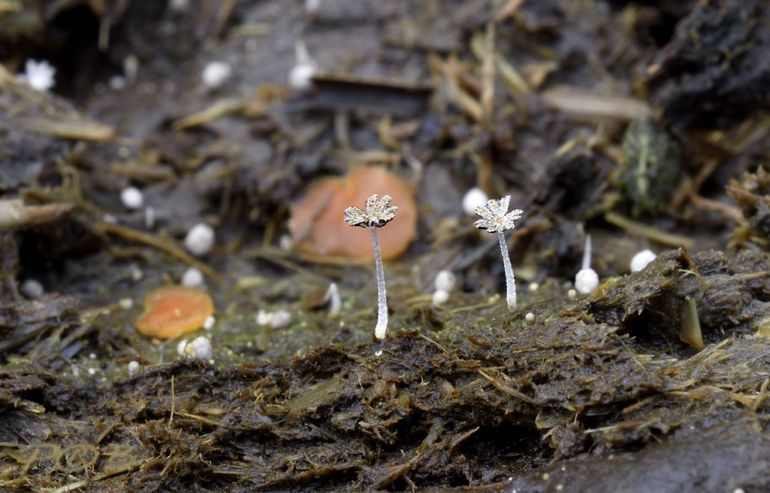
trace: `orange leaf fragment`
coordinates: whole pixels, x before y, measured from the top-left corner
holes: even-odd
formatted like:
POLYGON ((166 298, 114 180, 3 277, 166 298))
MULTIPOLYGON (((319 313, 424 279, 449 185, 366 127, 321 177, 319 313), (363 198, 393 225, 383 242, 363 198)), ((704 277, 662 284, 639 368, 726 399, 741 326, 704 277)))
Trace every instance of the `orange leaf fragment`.
POLYGON ((412 188, 402 179, 382 168, 374 167, 364 167, 355 169, 344 176, 323 178, 314 183, 301 199, 292 204, 290 228, 296 249, 304 252, 322 256, 339 256, 357 259, 372 259, 373 255, 370 232, 363 228, 352 228, 343 222, 344 210, 350 206, 362 207, 365 201, 371 194, 390 195, 394 206, 398 207, 396 217, 387 225, 379 229, 380 243, 384 260, 396 258, 406 250, 416 235, 417 219, 417 207, 412 188))
POLYGON ((206 319, 214 313, 214 307, 211 297, 201 289, 178 286, 166 286, 152 291, 146 297, 144 303, 144 312, 138 319, 136 323, 137 330, 145 336, 163 339, 176 338, 199 329, 203 326, 206 319))

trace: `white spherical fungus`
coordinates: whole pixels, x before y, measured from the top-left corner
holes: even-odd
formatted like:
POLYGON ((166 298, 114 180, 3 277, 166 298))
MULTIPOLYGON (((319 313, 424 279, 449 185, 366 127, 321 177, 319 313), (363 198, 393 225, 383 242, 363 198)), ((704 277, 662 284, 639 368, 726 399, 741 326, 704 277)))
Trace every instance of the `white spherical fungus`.
POLYGON ((439 289, 434 292, 432 298, 432 304, 435 306, 439 306, 447 302, 449 298, 449 292, 445 290, 439 289))
POLYGON ((212 61, 206 65, 202 73, 202 81, 204 86, 208 89, 216 89, 222 86, 232 75, 232 69, 229 63, 220 61, 212 61))
POLYGON ((636 253, 632 258, 630 262, 630 268, 631 272, 638 272, 642 270, 650 263, 656 258, 656 254, 649 249, 645 249, 636 253))
POLYGON ((453 290, 456 283, 456 279, 454 274, 448 270, 441 270, 436 276, 434 282, 434 286, 437 291, 444 291, 449 292, 453 290))
POLYGON ((46 61, 37 61, 29 58, 25 63, 25 69, 24 73, 20 75, 20 79, 26 81, 28 85, 37 91, 45 92, 51 89, 55 83, 55 68, 46 61))
POLYGON ((135 187, 127 187, 121 191, 120 197, 122 203, 126 208, 134 210, 142 207, 144 203, 144 199, 142 191, 135 187))
POLYGON ((215 234, 212 227, 203 223, 199 223, 189 230, 184 241, 185 246, 190 253, 197 256, 202 256, 208 254, 214 246, 215 234))
POLYGON ((181 278, 181 284, 186 287, 198 287, 202 286, 204 282, 204 278, 202 272, 196 268, 193 267, 186 269, 181 278))
POLYGON ((464 196, 462 202, 462 206, 465 213, 470 215, 474 215, 477 207, 482 206, 487 203, 489 199, 486 193, 478 187, 475 187, 468 190, 464 196))
POLYGON ((575 281, 575 287, 577 291, 583 294, 587 294, 592 292, 599 286, 599 278, 597 272, 590 268, 582 269, 576 274, 575 281))
POLYGON ((27 279, 21 284, 20 289, 21 293, 28 299, 39 299, 45 294, 45 290, 40 282, 34 279, 27 279))
POLYGON ((199 336, 191 341, 184 349, 184 355, 189 358, 199 360, 206 361, 212 358, 213 354, 213 349, 210 340, 204 336, 199 336))
POLYGON ((133 360, 128 363, 127 368, 129 376, 133 376, 137 374, 140 368, 140 364, 137 361, 133 360))
POLYGON ((216 320, 214 316, 210 316, 208 317, 207 317, 203 324, 203 328, 206 330, 212 330, 216 322, 216 320))
POLYGON ((280 310, 273 313, 272 318, 270 323, 273 328, 281 328, 287 326, 291 323, 292 317, 291 313, 285 310, 280 310))

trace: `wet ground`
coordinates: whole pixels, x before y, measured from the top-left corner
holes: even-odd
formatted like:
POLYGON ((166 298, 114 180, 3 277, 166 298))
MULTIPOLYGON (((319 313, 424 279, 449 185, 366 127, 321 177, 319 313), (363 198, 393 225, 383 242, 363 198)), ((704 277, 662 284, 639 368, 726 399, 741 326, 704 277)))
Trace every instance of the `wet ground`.
MULTIPOLYGON (((760 0, 707 2, 541 1, 300 1, 46 2, 0 0, 0 334, 0 487, 9 491, 441 491, 767 491, 770 304, 770 177, 761 168, 769 159, 770 7, 760 0), (386 169, 406 184, 399 217, 380 231, 414 236, 385 263, 391 326, 381 355, 375 356, 376 287, 368 250, 352 258, 312 245, 313 236, 353 238, 342 221, 327 226, 318 210, 298 229, 299 205, 317 179, 373 168, 386 169), (179 355, 177 339, 157 340, 135 329, 147 293, 177 283, 191 266, 199 270, 216 309, 214 326, 182 337, 210 339, 214 355, 201 362, 179 355), (518 308, 508 312, 497 238, 475 229, 461 202, 473 186, 493 197, 511 195, 511 205, 525 211, 507 241, 518 283, 518 308), (592 293, 570 295, 588 234, 601 284, 592 293), (17 77, 29 58, 49 61, 56 69, 54 89, 41 93, 17 77), (299 41, 305 45, 315 71, 312 90, 289 86, 299 41), (201 222, 217 233, 213 251, 195 256, 185 246, 185 234, 201 222), (444 304, 433 304, 434 278, 444 268, 453 271, 458 283, 444 304), (216 88, 201 77, 211 62, 227 62, 232 73, 216 88), (629 273, 630 257, 648 247, 659 256, 641 272, 629 273), (143 207, 129 210, 120 200, 129 185, 143 191, 143 207), (323 297, 332 281, 340 288, 341 308, 335 315, 323 297), (397 229, 409 212, 417 217, 416 228, 397 229), (278 313, 286 320, 270 325, 265 317, 278 313), (44 292, 29 291, 29 280, 38 281, 44 292)), ((351 191, 352 179, 321 202, 351 191)))

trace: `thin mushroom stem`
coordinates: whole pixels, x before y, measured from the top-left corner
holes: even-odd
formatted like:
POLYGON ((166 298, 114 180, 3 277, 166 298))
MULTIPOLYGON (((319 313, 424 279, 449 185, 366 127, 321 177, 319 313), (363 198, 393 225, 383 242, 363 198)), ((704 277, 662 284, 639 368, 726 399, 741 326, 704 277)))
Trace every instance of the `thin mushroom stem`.
POLYGON ((517 302, 516 293, 515 279, 503 230, 499 230, 497 233, 502 257, 503 258, 504 270, 506 281, 506 300, 509 311, 515 311, 517 302))
POLYGON ((375 329, 375 335, 377 339, 384 339, 386 334, 388 319, 387 296, 385 282, 383 263, 382 258, 377 229, 373 227, 370 228, 374 253, 377 289, 377 296, 378 312, 377 323, 375 329))
POLYGON ((589 269, 591 265, 592 247, 591 236, 587 234, 586 238, 582 261, 581 269, 589 269))

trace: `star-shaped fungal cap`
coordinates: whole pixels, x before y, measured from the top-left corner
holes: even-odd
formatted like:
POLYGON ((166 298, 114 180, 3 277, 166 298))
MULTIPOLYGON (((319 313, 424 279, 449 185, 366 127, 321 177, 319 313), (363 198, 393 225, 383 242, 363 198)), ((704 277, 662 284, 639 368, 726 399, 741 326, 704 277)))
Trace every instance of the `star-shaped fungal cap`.
POLYGON ((395 213, 398 207, 390 206, 391 197, 385 194, 380 201, 376 193, 367 199, 365 203, 365 211, 355 207, 348 207, 344 212, 344 221, 349 225, 369 228, 372 227, 376 228, 384 225, 395 218, 395 213))
POLYGON ((517 209, 507 212, 510 200, 510 196, 506 196, 500 199, 491 199, 485 204, 476 208, 475 213, 483 218, 474 222, 474 227, 485 230, 491 233, 513 229, 515 225, 515 221, 519 219, 523 213, 522 209, 517 209))

